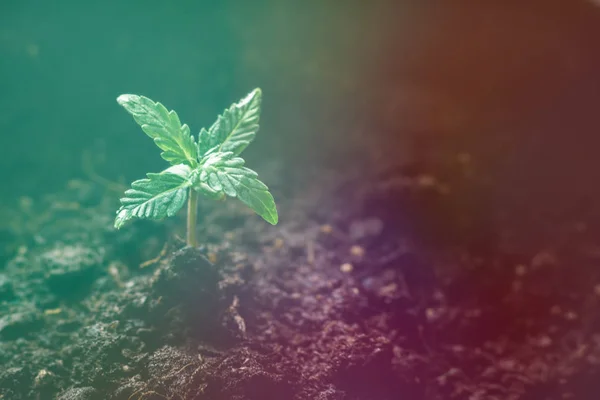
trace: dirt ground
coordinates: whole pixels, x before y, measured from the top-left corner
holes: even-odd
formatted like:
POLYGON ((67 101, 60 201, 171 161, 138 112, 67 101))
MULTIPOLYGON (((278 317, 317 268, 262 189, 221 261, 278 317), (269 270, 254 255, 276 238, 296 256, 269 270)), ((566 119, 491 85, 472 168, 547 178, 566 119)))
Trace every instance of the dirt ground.
POLYGON ((348 172, 325 174, 297 182, 301 190, 289 191, 273 186, 283 218, 278 226, 272 228, 233 202, 202 204, 201 249, 183 248, 180 218, 160 224, 139 222, 118 233, 111 228, 114 202, 102 185, 74 180, 65 191, 38 202, 22 200, 20 208, 10 213, 13 228, 2 232, 8 239, 2 255, 7 264, 0 272, 0 399, 41 399, 251 399, 359 399, 596 399, 600 390, 600 313, 600 248, 597 241, 600 220, 592 215, 571 215, 548 230, 534 208, 523 214, 514 209, 490 208, 489 177, 479 175, 470 154, 461 154, 441 164, 394 166, 368 176, 348 172))

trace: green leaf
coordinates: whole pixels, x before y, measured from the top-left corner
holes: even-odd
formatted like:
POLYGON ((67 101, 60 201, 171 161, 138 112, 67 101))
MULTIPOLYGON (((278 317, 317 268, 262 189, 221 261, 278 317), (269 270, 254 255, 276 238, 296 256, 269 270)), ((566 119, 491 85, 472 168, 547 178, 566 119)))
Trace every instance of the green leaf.
POLYGON ((267 186, 259 180, 256 172, 244 166, 244 160, 238 157, 232 152, 212 153, 201 162, 200 173, 194 186, 195 189, 213 197, 215 193, 223 193, 231 197, 236 197, 248 206, 268 222, 274 225, 278 223, 278 214, 274 200, 267 186))
POLYGON ((259 120, 261 107, 262 95, 261 89, 257 88, 250 93, 243 99, 240 102, 232 104, 217 120, 208 130, 202 129, 199 135, 198 148, 198 153, 201 157, 212 152, 231 152, 238 156, 253 140, 259 128, 259 120))
POLYGON ((124 223, 133 218, 138 218, 161 219, 166 217, 175 215, 181 208, 184 204, 187 198, 187 188, 192 185, 190 177, 193 171, 186 165, 180 164, 171 167, 160 173, 147 173, 147 179, 136 180, 131 184, 132 188, 126 191, 123 198, 121 198, 121 206, 117 213, 115 221, 115 228, 119 229, 124 223))
POLYGON ((173 165, 184 164, 194 167, 197 165, 197 147, 193 136, 191 136, 189 127, 185 124, 182 125, 175 111, 169 111, 160 103, 153 101, 147 97, 129 94, 123 94, 117 98, 117 102, 127 110, 141 127, 144 132, 153 139, 157 146, 163 151, 161 155, 164 159, 173 165))
POLYGON ((204 128, 202 128, 198 135, 197 152, 200 157, 202 157, 217 150, 218 145, 212 145, 212 140, 209 131, 204 128))

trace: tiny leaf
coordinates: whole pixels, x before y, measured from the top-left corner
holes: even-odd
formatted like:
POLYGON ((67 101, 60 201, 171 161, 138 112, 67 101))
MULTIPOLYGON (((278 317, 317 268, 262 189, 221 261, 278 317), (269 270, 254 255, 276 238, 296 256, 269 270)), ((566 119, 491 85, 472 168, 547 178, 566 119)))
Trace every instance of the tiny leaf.
POLYGON ((191 136, 189 127, 185 124, 182 125, 175 111, 169 111, 160 103, 153 101, 147 97, 129 94, 123 94, 117 98, 117 102, 129 112, 147 135, 152 138, 158 147, 163 151, 161 155, 164 159, 173 165, 184 164, 194 167, 197 165, 197 147, 194 138, 191 136))
POLYGON ((214 193, 223 193, 228 196, 237 198, 248 206, 268 222, 274 225, 278 223, 278 214, 274 200, 267 186, 258 179, 258 174, 254 171, 248 168, 244 167, 244 160, 238 157, 232 152, 227 152, 223 153, 215 153, 211 154, 205 158, 199 167, 201 171, 198 177, 199 183, 194 186, 198 190, 214 197, 214 193))
POLYGON ((123 198, 121 198, 121 206, 117 213, 114 226, 118 229, 126 222, 133 218, 138 218, 161 219, 166 217, 175 215, 181 208, 184 204, 187 198, 187 189, 191 184, 190 176, 192 171, 187 165, 182 164, 173 166, 160 173, 147 173, 147 179, 136 180, 131 184, 132 188, 126 191, 123 198))
POLYGON ((233 104, 220 115, 213 125, 208 130, 202 129, 199 135, 198 150, 199 156, 207 155, 212 152, 231 152, 238 156, 254 139, 259 127, 259 120, 261 107, 262 95, 261 89, 257 88, 250 93, 243 99, 239 102, 233 104))

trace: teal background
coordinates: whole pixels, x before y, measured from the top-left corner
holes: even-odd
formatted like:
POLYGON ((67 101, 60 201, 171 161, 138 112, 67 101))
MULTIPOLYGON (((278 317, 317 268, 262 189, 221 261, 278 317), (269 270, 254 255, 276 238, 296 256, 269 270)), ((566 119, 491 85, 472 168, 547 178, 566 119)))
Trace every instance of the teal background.
POLYGON ((520 202, 526 198, 544 202, 555 200, 558 185, 570 200, 598 195, 591 183, 600 180, 597 164, 600 92, 600 8, 587 1, 474 2, 466 0, 451 3, 407 1, 251 1, 152 1, 56 2, 4 0, 0 4, 0 166, 5 171, 0 196, 3 202, 59 190, 71 178, 86 178, 81 166, 82 151, 90 151, 98 173, 110 179, 133 180, 165 166, 153 145, 114 101, 120 93, 144 94, 175 110, 194 132, 211 123, 224 108, 258 85, 264 90, 264 100, 261 129, 254 144, 243 155, 259 171, 271 158, 280 165, 280 181, 303 170, 354 167, 369 169, 388 161, 400 162, 417 157, 449 158, 460 152, 471 152, 477 164, 495 178, 495 197, 520 202))
POLYGON ((135 125, 114 99, 121 93, 143 94, 175 110, 194 132, 210 124, 222 110, 254 88, 262 86, 265 95, 262 128, 255 143, 245 154, 249 162, 264 161, 271 158, 310 161, 327 146, 327 135, 315 128, 326 114, 328 119, 341 109, 331 88, 339 85, 335 81, 356 72, 359 64, 349 42, 352 22, 361 10, 356 4, 341 12, 333 4, 315 7, 264 1, 240 2, 185 1, 165 2, 79 2, 3 1, 0 7, 0 145, 4 150, 0 168, 11 171, 5 177, 1 196, 6 200, 60 189, 68 179, 85 177, 81 169, 82 150, 91 151, 99 173, 111 179, 124 175, 127 180, 138 178, 145 172, 161 170, 164 165, 152 143, 135 125), (319 146, 309 145, 311 138, 319 137, 319 146), (343 75, 332 72, 344 66, 343 75))

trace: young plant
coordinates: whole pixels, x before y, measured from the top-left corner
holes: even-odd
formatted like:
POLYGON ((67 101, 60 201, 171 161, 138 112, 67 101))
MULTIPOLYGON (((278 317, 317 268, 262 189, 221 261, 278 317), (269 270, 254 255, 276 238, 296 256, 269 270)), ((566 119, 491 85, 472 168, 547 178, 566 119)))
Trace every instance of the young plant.
POLYGON ((161 219, 173 216, 181 209, 187 200, 187 245, 197 247, 196 232, 197 206, 199 193, 214 199, 223 199, 225 195, 238 198, 268 222, 274 225, 278 223, 278 214, 274 200, 266 185, 258 179, 258 174, 244 165, 245 161, 238 156, 254 140, 258 127, 262 96, 261 90, 257 88, 239 102, 233 104, 221 114, 209 129, 202 128, 196 141, 187 124, 182 125, 175 111, 169 111, 161 104, 143 96, 123 94, 116 101, 128 111, 146 134, 152 138, 157 146, 163 151, 160 156, 172 165, 160 173, 148 173, 146 179, 134 181, 123 197, 114 224, 118 230, 131 218, 161 219))

